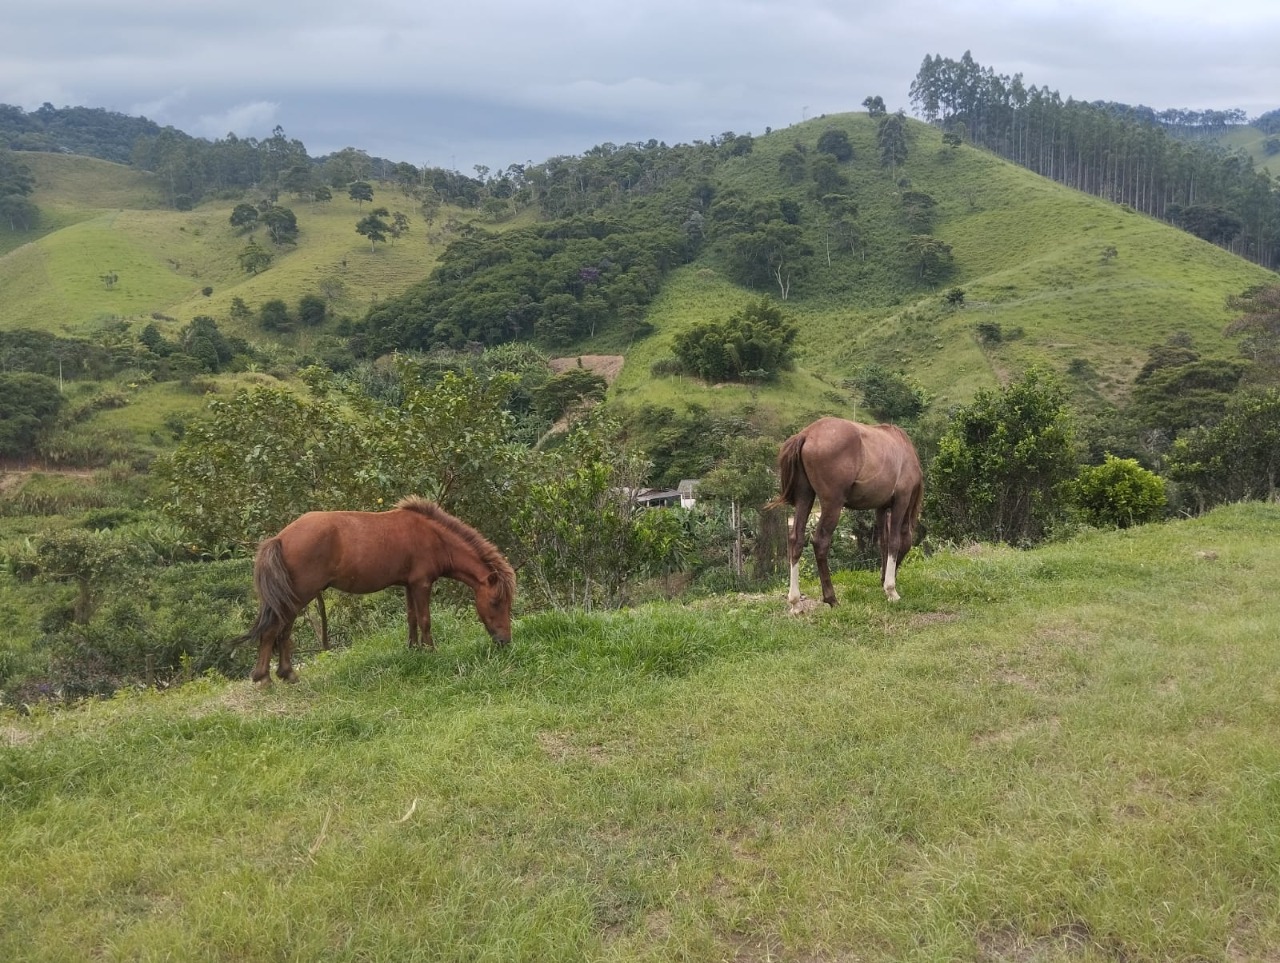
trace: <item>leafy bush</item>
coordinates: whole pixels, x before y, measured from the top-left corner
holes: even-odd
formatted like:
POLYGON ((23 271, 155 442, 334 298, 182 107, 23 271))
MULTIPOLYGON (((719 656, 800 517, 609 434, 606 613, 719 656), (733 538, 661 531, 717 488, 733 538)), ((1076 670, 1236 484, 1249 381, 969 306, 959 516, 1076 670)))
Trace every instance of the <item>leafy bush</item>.
POLYGON ((1195 499, 1200 510, 1226 502, 1251 499, 1275 499, 1280 488, 1280 390, 1273 388, 1260 391, 1241 392, 1231 397, 1221 421, 1211 428, 1199 427, 1182 433, 1173 444, 1167 460, 1169 478, 1184 486, 1195 499))
POLYGON ((41 644, 48 657, 48 682, 56 695, 72 697, 109 694, 125 684, 166 684, 212 670, 232 675, 244 672, 255 653, 233 650, 224 644, 247 627, 255 607, 252 595, 251 560, 244 558, 224 562, 180 565, 140 572, 114 580, 115 591, 85 620, 53 625, 41 644))
POLYGON ((551 378, 532 392, 532 403, 536 413, 549 421, 556 421, 572 406, 586 399, 602 400, 607 389, 607 382, 603 377, 584 368, 573 367, 551 378))
POLYGON ((869 364, 863 368, 852 382, 861 392, 864 405, 879 419, 892 422, 913 420, 919 417, 928 404, 928 397, 923 389, 914 383, 902 371, 892 371, 877 364, 869 364))
POLYGON ((0 456, 24 456, 32 453, 42 432, 52 425, 64 401, 56 380, 41 374, 19 372, 0 374, 0 456))
POLYGON ((852 159, 855 153, 846 132, 836 128, 829 128, 820 135, 817 144, 817 151, 832 155, 838 162, 846 162, 852 159))
POLYGON ((1165 512, 1167 497, 1164 480, 1152 472, 1140 466, 1135 459, 1118 458, 1108 453, 1103 464, 1082 468, 1071 488, 1072 499, 1090 524, 1100 527, 1124 528, 1159 520, 1165 512))
POLYGON ((631 493, 642 484, 647 466, 636 454, 617 442, 621 426, 604 418, 596 408, 572 429, 563 446, 541 457, 527 496, 519 503, 514 528, 522 553, 521 587, 535 602, 558 608, 619 605, 636 574, 663 570, 667 561, 688 551, 682 539, 683 529, 665 512, 638 508, 631 493))
POLYGON ((711 382, 724 381, 773 380, 779 372, 791 366, 798 329, 769 298, 762 297, 724 321, 699 324, 677 336, 673 344, 675 355, 685 371, 711 382))
POLYGON ((926 514, 938 535, 945 538, 996 540, 1018 545, 1040 541, 1063 513, 1061 490, 1076 474, 1072 426, 1062 388, 1041 369, 1032 369, 1021 380, 996 391, 980 391, 970 405, 958 409, 938 444, 938 451, 931 463, 926 488, 926 514))

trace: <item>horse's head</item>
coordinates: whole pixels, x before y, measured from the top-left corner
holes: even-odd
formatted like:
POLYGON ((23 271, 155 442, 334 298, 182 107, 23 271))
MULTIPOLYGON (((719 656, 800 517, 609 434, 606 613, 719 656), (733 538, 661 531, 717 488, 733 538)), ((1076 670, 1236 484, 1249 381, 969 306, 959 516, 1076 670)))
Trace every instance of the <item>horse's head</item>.
POLYGON ((482 623, 497 645, 507 645, 511 640, 512 631, 511 622, 511 611, 514 592, 512 584, 497 570, 491 572, 477 584, 475 592, 476 611, 482 623))

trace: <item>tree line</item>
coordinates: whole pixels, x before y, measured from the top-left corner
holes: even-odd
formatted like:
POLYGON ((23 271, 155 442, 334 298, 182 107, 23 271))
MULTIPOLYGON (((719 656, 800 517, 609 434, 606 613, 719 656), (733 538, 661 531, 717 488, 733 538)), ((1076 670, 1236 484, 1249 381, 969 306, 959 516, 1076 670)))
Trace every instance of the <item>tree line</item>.
POLYGON ((1280 264, 1280 198, 1265 171, 1256 171, 1247 155, 1181 140, 1169 132, 1216 132, 1245 120, 1238 112, 1151 111, 1103 102, 1091 103, 1062 98, 1057 91, 1025 84, 1021 73, 1010 77, 978 64, 967 51, 959 61, 928 54, 910 88, 911 102, 925 120, 962 133, 969 141, 1048 178, 1169 222, 1271 269, 1280 264))

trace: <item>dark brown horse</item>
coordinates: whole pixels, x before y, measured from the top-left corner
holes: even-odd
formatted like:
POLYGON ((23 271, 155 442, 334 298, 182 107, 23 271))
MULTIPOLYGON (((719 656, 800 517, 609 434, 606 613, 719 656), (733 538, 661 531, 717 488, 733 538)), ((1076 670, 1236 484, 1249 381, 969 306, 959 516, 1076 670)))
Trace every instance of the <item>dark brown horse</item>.
POLYGON ((388 512, 307 512, 259 545, 254 564, 254 583, 261 605, 253 628, 230 644, 257 640, 260 654, 250 676, 255 683, 269 677, 272 651, 279 652, 278 677, 296 682, 296 671, 292 665, 292 628, 298 613, 327 587, 364 595, 392 586, 405 586, 409 647, 434 647, 430 624, 430 598, 434 580, 445 576, 462 582, 473 589, 477 614, 496 643, 503 646, 511 640, 511 610, 516 588, 514 571, 502 554, 477 531, 425 499, 410 495, 388 512))
POLYGON ((842 508, 877 510, 875 531, 880 550, 882 584, 888 600, 897 601, 900 597, 896 589, 896 568, 911 548, 923 498, 923 472, 914 446, 904 431, 890 423, 870 426, 826 416, 786 440, 779 449, 780 493, 769 505, 789 504, 796 508, 789 540, 790 583, 788 601, 794 610, 800 601, 799 562, 806 540, 806 527, 815 496, 821 504, 821 516, 812 540, 825 603, 836 605, 828 564, 828 553, 842 508))

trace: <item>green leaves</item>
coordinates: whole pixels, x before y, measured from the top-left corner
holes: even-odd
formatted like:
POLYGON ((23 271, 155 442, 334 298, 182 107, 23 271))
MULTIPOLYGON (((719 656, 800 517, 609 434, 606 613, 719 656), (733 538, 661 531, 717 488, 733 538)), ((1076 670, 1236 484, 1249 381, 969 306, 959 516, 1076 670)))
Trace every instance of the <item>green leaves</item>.
POLYGON ((358 479, 369 441, 346 410, 322 398, 305 399, 284 388, 264 387, 240 392, 228 401, 212 401, 209 420, 192 424, 173 455, 156 469, 165 486, 164 510, 187 528, 196 540, 208 546, 229 544, 247 547, 274 533, 304 510, 373 507, 377 495, 358 479))
POLYGON ((793 356, 793 345, 798 333, 798 326, 783 315, 781 310, 767 298, 760 298, 724 321, 702 323, 676 336, 673 343, 674 354, 684 370, 711 382, 727 381, 772 380, 782 370, 790 367, 793 356))
POLYGON ((515 527, 524 589, 538 601, 556 608, 610 606, 619 604, 629 579, 649 566, 659 566, 679 550, 681 535, 667 520, 652 519, 633 500, 632 493, 642 484, 649 465, 617 442, 620 426, 592 411, 571 430, 564 444, 550 453, 534 454, 532 484, 517 509, 515 527))
POLYGON ((1167 502, 1164 480, 1152 472, 1141 467, 1135 459, 1122 459, 1108 453, 1102 465, 1088 466, 1082 469, 1071 487, 1072 499, 1090 524, 1100 527, 1124 528, 1159 520, 1164 514, 1167 502))
POLYGON ((1174 443, 1167 459, 1169 477, 1185 486, 1197 500, 1201 509, 1220 503, 1255 498, 1275 498, 1280 480, 1280 389, 1270 388, 1262 391, 1241 392, 1231 397, 1221 420, 1213 427, 1200 427, 1182 433, 1174 443))
POLYGON ((1041 540, 1063 508, 1057 495, 1075 473, 1072 427, 1063 390, 1044 370, 1034 368, 1021 379, 996 392, 980 391, 971 404, 957 409, 931 463, 926 491, 926 518, 943 537, 1004 541, 1017 544, 1041 540))

